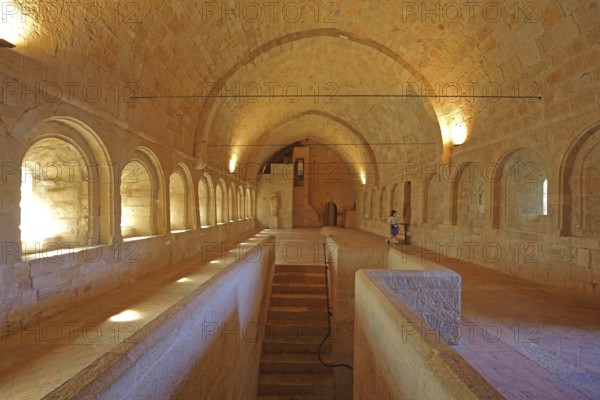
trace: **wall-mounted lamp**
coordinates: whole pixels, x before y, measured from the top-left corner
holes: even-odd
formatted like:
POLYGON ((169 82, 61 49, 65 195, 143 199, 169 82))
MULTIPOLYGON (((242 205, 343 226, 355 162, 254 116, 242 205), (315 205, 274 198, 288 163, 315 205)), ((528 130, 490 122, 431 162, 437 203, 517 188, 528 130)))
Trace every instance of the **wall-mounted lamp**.
POLYGON ((15 45, 9 42, 4 39, 0 39, 0 48, 14 48, 15 46, 15 45))
POLYGON ((462 145, 466 141, 467 135, 467 125, 463 122, 457 122, 453 121, 450 127, 450 134, 451 140, 453 145, 458 146, 462 145))
POLYGON ((363 186, 364 185, 366 184, 366 176, 365 172, 361 172, 360 174, 360 178, 363 186))
POLYGON ((234 154, 230 160, 229 165, 229 171, 230 173, 234 173, 235 172, 235 168, 237 163, 237 155, 234 154))

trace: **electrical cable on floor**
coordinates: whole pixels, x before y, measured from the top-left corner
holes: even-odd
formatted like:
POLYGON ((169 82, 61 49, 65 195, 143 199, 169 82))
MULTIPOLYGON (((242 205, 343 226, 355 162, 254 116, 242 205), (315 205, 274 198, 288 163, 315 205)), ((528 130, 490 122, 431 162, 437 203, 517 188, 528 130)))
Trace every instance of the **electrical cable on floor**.
POLYGON ((318 358, 320 363, 325 366, 331 368, 344 367, 353 370, 353 367, 347 364, 330 364, 326 362, 322 359, 321 352, 323 346, 331 334, 331 317, 332 315, 330 305, 329 294, 328 267, 327 263, 326 244, 323 244, 325 261, 324 262, 325 269, 326 287, 327 311, 328 330, 326 335, 320 344, 317 353, 318 358))

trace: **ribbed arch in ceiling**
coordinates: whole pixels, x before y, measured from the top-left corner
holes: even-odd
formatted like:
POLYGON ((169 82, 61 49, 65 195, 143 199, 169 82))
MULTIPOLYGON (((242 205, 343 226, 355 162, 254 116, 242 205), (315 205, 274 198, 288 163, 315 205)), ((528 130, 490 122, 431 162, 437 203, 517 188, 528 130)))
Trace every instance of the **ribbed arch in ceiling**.
MULTIPOLYGON (((269 41, 249 51, 245 57, 241 59, 228 69, 223 76, 214 83, 212 91, 208 95, 216 95, 227 82, 231 78, 248 65, 253 63, 260 57, 286 44, 311 38, 322 37, 329 37, 347 41, 363 46, 366 51, 375 51, 387 57, 407 71, 414 77, 414 82, 427 86, 430 85, 426 78, 389 47, 382 44, 372 39, 360 37, 352 33, 334 28, 321 28, 291 33, 269 41)), ((196 156, 202 159, 206 159, 208 148, 202 144, 207 144, 212 133, 212 125, 218 109, 219 99, 214 97, 208 97, 200 114, 195 138, 194 151, 196 156)), ((426 100, 423 104, 426 111, 437 124, 438 133, 434 139, 440 145, 436 147, 441 154, 442 144, 441 132, 437 123, 439 111, 435 109, 434 103, 426 100)))
MULTIPOLYGON (((348 163, 357 174, 365 173, 372 176, 374 183, 379 182, 379 169, 374 151, 365 136, 352 125, 341 118, 326 112, 312 109, 287 117, 276 122, 258 138, 254 145, 242 148, 239 158, 243 164, 252 164, 261 165, 277 150, 285 145, 311 136, 323 145, 333 148, 335 152, 339 154, 344 161, 348 163), (282 143, 282 131, 286 131, 287 126, 309 117, 316 117, 339 127, 338 131, 344 139, 344 146, 336 149, 334 143, 328 143, 321 135, 310 132, 293 132, 290 137, 285 137, 286 142, 282 143), (281 147, 273 147, 273 144, 281 144, 281 147)), ((255 169, 247 169, 247 173, 242 177, 247 180, 254 180, 256 176, 249 176, 255 169)))

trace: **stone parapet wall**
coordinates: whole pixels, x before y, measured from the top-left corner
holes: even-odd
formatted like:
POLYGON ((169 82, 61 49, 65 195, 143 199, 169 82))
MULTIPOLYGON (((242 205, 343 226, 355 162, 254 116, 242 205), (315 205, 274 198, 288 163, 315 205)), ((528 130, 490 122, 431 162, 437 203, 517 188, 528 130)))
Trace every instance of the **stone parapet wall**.
POLYGON ((12 272, 10 280, 4 281, 8 288, 3 292, 6 297, 11 294, 10 290, 18 291, 19 295, 13 303, 5 302, 6 314, 0 324, 0 332, 10 333, 16 331, 15 326, 24 327, 72 306, 82 303, 116 288, 139 279, 149 274, 176 264, 190 257, 201 255, 206 260, 223 258, 226 252, 225 245, 227 241, 254 230, 255 219, 248 219, 233 223, 215 226, 202 229, 137 239, 129 239, 119 243, 67 250, 37 253, 29 255, 9 266, 8 271, 12 272))
POLYGON ((253 244, 253 248, 260 248, 259 256, 237 257, 231 253, 224 262, 230 264, 221 270, 208 272, 214 274, 196 289, 137 331, 125 341, 101 356, 98 360, 49 394, 48 398, 142 399, 156 398, 191 399, 251 399, 255 398, 258 385, 259 367, 275 258, 275 239, 270 235, 253 244))
MULTIPOLYGON (((459 275, 434 263, 424 262, 418 258, 387 247, 376 236, 355 230, 325 227, 320 231, 327 236, 327 259, 329 268, 331 301, 335 331, 335 339, 333 343, 333 363, 352 365, 356 343, 355 331, 356 303, 355 292, 356 276, 362 272, 377 270, 393 289, 418 315, 433 326, 433 330, 428 326, 429 331, 441 334, 448 342, 455 344, 460 336, 460 295, 461 281, 459 275)), ((347 369, 337 368, 334 372, 337 399, 350 399, 353 383, 353 375, 347 369)))
POLYGON ((400 273, 396 271, 372 271, 366 270, 356 273, 355 321, 354 334, 354 399, 499 399, 503 398, 484 378, 453 350, 414 312, 409 308, 387 284, 389 274, 400 273))
POLYGON ((56 103, 19 111, 0 125, 0 215, 3 223, 0 232, 0 333, 33 323, 76 304, 86 301, 162 268, 166 268, 190 257, 220 249, 223 243, 256 230, 256 202, 255 189, 217 163, 205 163, 198 169, 194 157, 157 142, 117 121, 71 105, 56 103), (60 199, 66 208, 39 213, 28 210, 23 215, 21 166, 29 150, 47 144, 48 138, 70 144, 76 149, 84 165, 75 166, 71 160, 61 160, 61 152, 49 151, 33 165, 43 173, 31 176, 51 186, 48 193, 55 193, 63 183, 69 183, 74 172, 80 167, 89 188, 86 200, 72 194, 60 199), (152 171, 152 196, 148 196, 149 209, 148 220, 149 232, 137 234, 138 238, 122 238, 128 235, 127 229, 121 231, 123 220, 122 181, 139 179, 127 166, 133 160, 142 160, 152 171), (199 221, 199 182, 210 179, 210 216, 216 213, 214 182, 220 182, 236 195, 242 188, 250 200, 245 215, 236 212, 239 199, 232 197, 233 213, 226 223, 216 225, 213 220, 199 221), (68 226, 66 232, 83 226, 78 237, 37 239, 25 244, 22 226, 24 218, 32 215, 40 230, 47 228, 45 220, 58 213, 69 215, 61 220, 68 226), (185 195, 171 203, 169 186, 171 175, 185 170, 185 195), (171 232, 179 227, 170 222, 169 210, 173 208, 181 214, 185 214, 186 228, 171 232), (74 213, 67 205, 83 203, 74 213), (61 180, 55 178, 60 170, 61 180))
MULTIPOLYGON (((359 269, 370 268, 379 269, 384 268, 387 263, 387 252, 371 248, 367 245, 361 245, 351 240, 345 240, 344 229, 325 227, 320 231, 325 234, 334 234, 327 237, 327 260, 329 268, 331 303, 333 314, 333 323, 335 327, 335 339, 333 347, 333 362, 352 365, 354 340, 354 300, 355 274, 359 269)), ((333 373, 336 384, 336 399, 349 399, 352 392, 352 373, 346 369, 336 368, 333 373)))
POLYGON ((408 306, 432 328, 439 335, 447 342, 452 345, 457 345, 461 335, 460 317, 461 313, 461 276, 455 272, 430 262, 421 262, 418 258, 403 253, 396 249, 390 249, 388 270, 364 271, 369 276, 374 273, 408 306))

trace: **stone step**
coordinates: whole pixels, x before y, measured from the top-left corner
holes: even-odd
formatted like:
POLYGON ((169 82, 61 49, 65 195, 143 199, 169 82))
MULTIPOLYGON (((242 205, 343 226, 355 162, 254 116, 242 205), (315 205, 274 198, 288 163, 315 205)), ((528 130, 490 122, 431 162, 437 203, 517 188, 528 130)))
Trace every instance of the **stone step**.
MULTIPOLYGON (((306 343, 319 344, 327 334, 327 327, 323 327, 319 329, 301 328, 294 327, 285 329, 277 329, 273 330, 270 326, 263 337, 263 343, 306 343)), ((329 337, 328 340, 333 342, 338 339, 329 337)))
POLYGON ((268 316, 268 320, 288 320, 292 321, 297 320, 304 320, 327 321, 327 312, 325 308, 321 307, 304 307, 296 306, 292 307, 278 306, 273 306, 269 308, 268 316))
POLYGON ((255 399, 260 400, 332 400, 334 396, 318 396, 308 395, 304 396, 286 395, 260 395, 255 399))
POLYGON ((275 267, 275 273, 286 272, 296 272, 317 273, 324 273, 324 264, 305 265, 307 264, 276 264, 275 267))
MULTIPOLYGON (((268 321, 266 325, 264 339, 267 340, 271 340, 275 338, 283 338, 288 341, 292 341, 299 337, 313 337, 322 340, 327 333, 328 329, 327 321, 298 320, 300 321, 268 321)), ((335 331, 332 326, 332 333, 335 331)))
POLYGON ((269 374, 265 373, 260 376, 259 380, 258 395, 306 395, 333 396, 334 392, 334 384, 332 375, 294 374, 284 374, 280 373, 274 374, 269 374))
POLYGON ((320 272, 275 272, 273 279, 273 283, 278 283, 282 284, 289 283, 312 283, 325 284, 325 277, 324 273, 320 272))
MULTIPOLYGON (((318 360, 317 351, 328 330, 325 277, 323 265, 313 265, 289 264, 276 266, 268 316, 263 343, 263 351, 260 364, 259 399, 268 400, 332 400, 334 391, 333 374, 331 369, 322 365, 318 360)), ((330 341, 322 346, 323 357, 328 363, 331 358, 332 346, 330 341)))
MULTIPOLYGON (((321 340, 315 340, 316 338, 311 337, 304 339, 302 337, 293 341, 289 341, 284 339, 279 340, 275 339, 266 341, 263 344, 263 353, 282 353, 291 354, 289 353, 298 354, 316 354, 321 340)), ((330 354, 332 351, 332 345, 330 342, 326 342, 322 348, 322 354, 330 354)))
POLYGON ((292 293, 315 294, 325 294, 326 288, 325 284, 315 284, 311 283, 299 284, 276 284, 274 283, 272 287, 272 292, 277 294, 282 293, 292 293))
POLYGON ((326 294, 310 294, 288 293, 275 293, 271 295, 270 304, 273 306, 319 306, 326 307, 326 294))
MULTIPOLYGON (((270 353, 264 353, 260 362, 260 369, 261 373, 296 373, 323 374, 332 373, 332 369, 325 366, 320 363, 316 354, 292 354, 270 353)), ((330 363, 330 357, 324 355, 323 358, 325 362, 330 363)))

